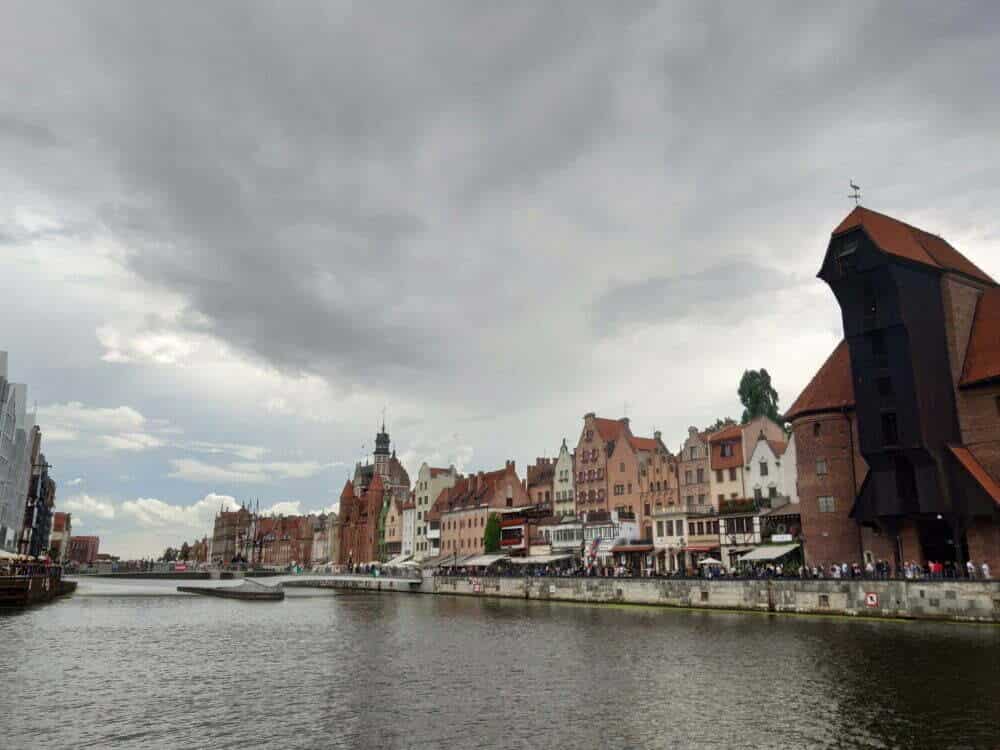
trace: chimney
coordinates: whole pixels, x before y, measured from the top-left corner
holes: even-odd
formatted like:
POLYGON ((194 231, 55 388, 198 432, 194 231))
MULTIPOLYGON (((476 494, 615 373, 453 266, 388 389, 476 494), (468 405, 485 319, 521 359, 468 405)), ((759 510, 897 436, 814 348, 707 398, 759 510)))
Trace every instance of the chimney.
POLYGON ((654 439, 658 441, 661 441, 662 435, 661 431, 655 431, 654 434, 654 439))

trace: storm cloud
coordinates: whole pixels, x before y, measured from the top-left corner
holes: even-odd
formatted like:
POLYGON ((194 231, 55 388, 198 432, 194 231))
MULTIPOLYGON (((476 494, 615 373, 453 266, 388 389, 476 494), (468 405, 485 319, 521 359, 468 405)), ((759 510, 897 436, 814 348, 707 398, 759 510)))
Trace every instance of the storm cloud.
POLYGON ((233 496, 249 475, 272 502, 294 499, 305 508, 327 508, 386 406, 400 453, 417 465, 424 455, 472 469, 553 452, 591 408, 616 416, 626 401, 636 429, 658 428, 676 444, 687 428, 735 411, 735 382, 746 367, 768 367, 785 399, 792 399, 840 335, 837 306, 815 275, 829 231, 849 209, 847 181, 861 182, 866 204, 941 234, 996 276, 1000 157, 1000 15, 994 3, 616 3, 575 1, 550 3, 384 2, 154 4, 125 2, 11 3, 0 31, 0 172, 6 200, 0 210, 1 293, 22 302, 0 327, 15 379, 30 381, 42 407, 73 404, 81 414, 139 412, 156 441, 108 444, 104 463, 94 463, 95 443, 72 453, 70 435, 88 435, 59 410, 66 476, 85 476, 89 493, 119 503, 145 497, 185 507, 211 492, 233 496), (209 453, 195 462, 182 447, 202 443, 262 446, 270 466, 316 466, 315 475, 239 465, 209 453), (719 331, 730 332, 727 346, 704 346, 719 331))

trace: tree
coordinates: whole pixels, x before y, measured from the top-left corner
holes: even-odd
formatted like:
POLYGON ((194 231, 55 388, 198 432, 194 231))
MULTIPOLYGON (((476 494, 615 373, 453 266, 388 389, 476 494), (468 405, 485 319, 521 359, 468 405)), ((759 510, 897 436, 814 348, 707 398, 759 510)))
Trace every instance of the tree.
POLYGON ((177 558, 177 551, 171 547, 167 547, 163 554, 162 560, 166 562, 174 562, 177 558))
POLYGON ((191 553, 191 549, 190 545, 186 542, 184 542, 181 547, 179 553, 179 559, 186 562, 189 558, 191 553))
POLYGON ((714 424, 706 428, 704 431, 710 433, 715 432, 725 427, 731 426, 736 424, 735 420, 729 417, 724 418, 718 418, 714 424))
POLYGON ((500 553, 500 522, 498 514, 492 512, 488 517, 484 531, 483 540, 483 545, 485 553, 490 554, 500 553))
POLYGON ((778 410, 778 394, 772 385, 770 376, 764 368, 758 370, 746 370, 741 379, 738 391, 739 399, 745 407, 742 418, 744 424, 760 416, 766 416, 781 425, 782 420, 778 410))

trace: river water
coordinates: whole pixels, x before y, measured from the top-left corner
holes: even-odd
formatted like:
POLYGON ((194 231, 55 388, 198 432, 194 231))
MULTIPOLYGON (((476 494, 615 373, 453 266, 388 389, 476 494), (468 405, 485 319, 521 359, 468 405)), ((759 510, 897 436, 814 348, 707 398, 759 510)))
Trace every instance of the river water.
POLYGON ((83 580, 75 596, 47 605, 0 615, 0 748, 121 747, 164 748, 891 748, 991 748, 1000 746, 1000 629, 995 626, 862 621, 849 619, 718 613, 634 607, 606 607, 438 596, 289 591, 283 603, 250 603, 175 594, 176 581, 106 581, 83 580))

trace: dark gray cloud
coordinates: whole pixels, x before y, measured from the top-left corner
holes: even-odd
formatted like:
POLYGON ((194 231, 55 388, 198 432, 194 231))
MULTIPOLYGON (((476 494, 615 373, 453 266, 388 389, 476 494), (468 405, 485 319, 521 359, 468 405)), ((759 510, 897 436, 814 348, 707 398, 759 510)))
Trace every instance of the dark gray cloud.
POLYGON ((797 279, 779 270, 743 260, 738 260, 695 273, 673 277, 651 278, 615 286, 596 299, 590 310, 592 324, 596 332, 608 337, 631 325, 647 325, 693 319, 719 322, 751 316, 754 309, 776 305, 775 292, 803 283, 806 279, 797 279))

